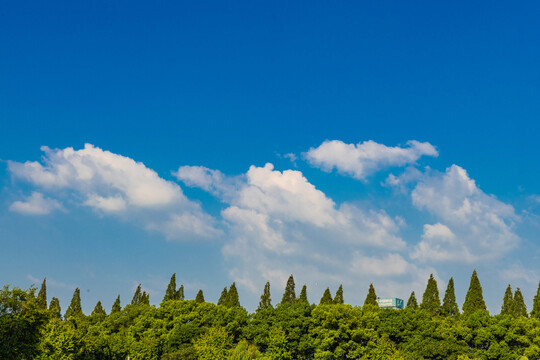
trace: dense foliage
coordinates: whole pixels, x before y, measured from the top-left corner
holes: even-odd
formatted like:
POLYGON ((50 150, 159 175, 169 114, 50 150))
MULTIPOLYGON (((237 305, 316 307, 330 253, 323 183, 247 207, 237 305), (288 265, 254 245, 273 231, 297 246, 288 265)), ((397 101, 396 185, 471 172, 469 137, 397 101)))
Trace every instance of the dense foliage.
POLYGON ((254 314, 249 314, 240 304, 235 283, 224 289, 219 304, 206 303, 201 290, 196 300, 185 300, 176 288, 174 275, 159 306, 149 305, 148 294, 138 287, 131 303, 122 308, 118 296, 109 316, 99 301, 90 315, 84 315, 80 306, 80 290, 76 289, 69 307, 62 319, 58 299, 53 298, 47 308, 45 280, 38 295, 35 288, 24 290, 4 286, 0 292, 0 359, 82 359, 87 360, 161 359, 165 360, 190 359, 453 359, 540 359, 540 320, 535 298, 535 308, 528 317, 521 292, 512 293, 509 285, 500 315, 491 316, 485 308, 479 280, 475 271, 467 297, 468 302, 461 315, 455 299, 453 280, 449 282, 441 308, 436 281, 430 276, 421 306, 417 305, 414 292, 403 310, 380 309, 373 301, 376 297, 374 288, 371 284, 363 307, 343 304, 343 286, 339 288, 333 300, 328 289, 318 305, 308 303, 305 285, 299 298, 295 297, 294 279, 290 276, 281 304, 271 305, 269 282, 265 285, 259 306, 254 314))

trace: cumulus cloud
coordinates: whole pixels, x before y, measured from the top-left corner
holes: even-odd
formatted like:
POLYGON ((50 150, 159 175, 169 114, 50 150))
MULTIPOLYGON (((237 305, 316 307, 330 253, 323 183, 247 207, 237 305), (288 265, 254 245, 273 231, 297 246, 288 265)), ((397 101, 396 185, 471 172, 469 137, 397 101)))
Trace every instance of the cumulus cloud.
MULTIPOLYGON (((219 235, 221 231, 215 228, 216 221, 201 209, 200 205, 187 199, 179 185, 161 178, 155 171, 130 158, 104 150, 87 143, 83 149, 75 150, 71 147, 63 149, 51 149, 45 146, 41 148, 44 153, 42 162, 30 161, 23 163, 8 161, 8 168, 14 178, 24 180, 48 193, 59 198, 69 196, 71 202, 90 207, 104 214, 117 214, 141 224, 147 228, 163 232, 168 238, 211 237, 219 235)), ((45 214, 60 207, 57 200, 44 198, 41 193, 35 193, 24 202, 18 201, 11 205, 10 210, 31 214, 45 214)))
POLYGON ((368 176, 382 169, 398 166, 399 167, 415 163, 422 155, 438 157, 438 152, 434 146, 427 142, 422 143, 414 140, 408 141, 406 147, 389 147, 370 140, 356 144, 347 144, 338 140, 324 141, 319 147, 311 149, 303 155, 311 165, 321 168, 324 171, 331 172, 334 168, 341 173, 362 180, 368 176))
POLYGON ((229 199, 235 194, 242 181, 241 177, 230 177, 225 175, 220 171, 211 169, 201 166, 181 166, 173 175, 187 186, 200 188, 220 198, 229 199))
POLYGON ((422 240, 415 249, 413 256, 425 260, 457 260, 471 262, 480 259, 487 259, 497 257, 511 249, 520 241, 513 229, 514 223, 520 218, 516 215, 513 207, 500 201, 494 197, 486 194, 478 188, 474 180, 470 178, 465 170, 456 164, 446 169, 446 173, 428 172, 412 191, 412 203, 420 209, 424 209, 439 219, 441 223, 425 226, 422 240))
POLYGON ((414 266, 411 264, 399 254, 395 253, 389 253, 381 257, 376 257, 364 256, 359 252, 355 252, 351 263, 352 271, 357 273, 374 275, 379 276, 390 276, 394 275, 397 276, 405 274, 414 269, 414 266))
POLYGON ((540 273, 536 270, 529 268, 525 268, 522 264, 518 262, 505 269, 501 270, 501 277, 508 281, 518 281, 522 280, 530 284, 538 284, 538 281, 540 281, 540 273))
POLYGON ((16 201, 11 204, 9 208, 10 211, 19 213, 25 215, 46 215, 56 210, 62 210, 63 208, 61 204, 57 201, 53 199, 47 198, 41 193, 37 192, 33 192, 32 194, 23 201, 16 201))

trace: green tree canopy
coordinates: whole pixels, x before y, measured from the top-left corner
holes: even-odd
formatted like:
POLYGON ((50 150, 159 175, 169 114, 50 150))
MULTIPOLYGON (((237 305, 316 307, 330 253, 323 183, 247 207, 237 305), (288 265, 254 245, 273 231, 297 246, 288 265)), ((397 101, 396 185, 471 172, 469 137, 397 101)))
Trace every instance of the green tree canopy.
POLYGON ((50 312, 52 317, 55 318, 60 319, 61 317, 61 311, 59 299, 55 297, 53 297, 49 305, 49 312, 50 312))
POLYGON ((533 307, 531 313, 531 317, 536 318, 540 318, 540 283, 539 281, 538 289, 533 301, 533 307))
POLYGON ((503 303, 501 307, 501 311, 500 314, 505 315, 513 315, 513 303, 514 305, 513 295, 510 283, 506 289, 503 299, 503 303))
POLYGON ((172 275, 164 296, 163 301, 173 300, 177 300, 178 292, 177 294, 176 285, 176 277, 174 272, 173 275, 172 275))
POLYGON ((270 291, 270 284, 268 281, 265 285, 262 295, 261 295, 259 304, 257 309, 258 311, 267 309, 272 308, 271 302, 270 291))
POLYGON ((373 284, 370 284, 369 288, 368 293, 364 302, 364 306, 366 306, 366 305, 378 307, 377 297, 373 284))
POLYGON ((463 314, 466 316, 473 314, 476 310, 486 310, 487 308, 483 298, 483 293, 482 289, 476 270, 474 270, 471 276, 470 285, 463 304, 463 314))
POLYGON ((91 314, 92 316, 101 315, 106 315, 106 313, 102 305, 101 301, 98 301, 91 314))
POLYGON ((333 300, 333 303, 338 304, 343 304, 344 302, 343 292, 343 288, 341 284, 340 285, 333 300))
POLYGON ((140 283, 137 287, 132 299, 131 304, 132 305, 136 305, 140 304, 142 299, 142 294, 141 285, 140 283))
POLYGON ((331 293, 328 287, 324 292, 323 295, 320 300, 320 305, 334 304, 333 303, 333 301, 331 293))
POLYGON ((519 288, 517 288, 514 294, 513 307, 513 313, 515 317, 519 317, 522 316, 527 317, 528 315, 527 309, 524 300, 523 296, 519 288))
POLYGON ((450 278, 447 287, 443 300, 443 304, 441 310, 442 315, 446 317, 453 317, 459 315, 459 309, 458 305, 456 301, 454 286, 454 282, 453 278, 450 278))
POLYGON ((306 284, 304 284, 301 290, 301 292, 299 296, 299 301, 301 302, 308 303, 307 292, 307 288, 306 284))
POLYGON ((200 289, 196 295, 195 301, 198 303, 203 303, 205 302, 204 295, 202 289, 200 289))
POLYGON ((434 278, 433 274, 431 274, 422 298, 422 303, 420 304, 420 308, 428 312, 433 315, 438 315, 441 311, 441 306, 440 302, 439 293, 436 280, 434 278))
POLYGON ((231 308, 240 306, 239 297, 235 283, 234 281, 227 292, 227 296, 225 304, 225 306, 231 308))
POLYGON ((39 306, 43 309, 46 309, 47 307, 47 298, 46 283, 46 279, 45 277, 42 283, 37 298, 37 302, 39 306))
POLYGON ((72 317, 77 317, 84 316, 81 305, 80 289, 76 288, 73 295, 69 306, 66 311, 65 316, 64 314, 65 319, 68 319, 72 317))
POLYGON ((224 287, 218 300, 217 305, 224 305, 226 304, 227 296, 227 287, 224 287))
POLYGON ((284 304, 292 304, 296 300, 295 289, 295 284, 294 279, 292 273, 288 279, 281 303, 284 304))
POLYGON ((200 360, 228 360, 233 343, 232 336, 228 334, 226 330, 220 327, 212 327, 195 341, 193 345, 200 360))
POLYGON ((183 300, 185 299, 184 292, 184 287, 182 283, 179 288, 177 292, 176 299, 179 300, 183 300))
POLYGON ((120 296, 119 294, 114 302, 111 310, 111 314, 117 313, 121 311, 120 296))
POLYGON ((408 308, 417 309, 418 307, 418 305, 417 300, 415 296, 415 292, 413 290, 407 302, 406 307, 408 308))

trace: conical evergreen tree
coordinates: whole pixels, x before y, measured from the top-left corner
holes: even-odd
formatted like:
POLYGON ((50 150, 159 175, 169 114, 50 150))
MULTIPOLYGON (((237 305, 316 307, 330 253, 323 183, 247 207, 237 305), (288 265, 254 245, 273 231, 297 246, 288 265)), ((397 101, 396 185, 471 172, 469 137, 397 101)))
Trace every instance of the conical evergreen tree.
POLYGON ((528 315, 526 306, 524 300, 523 296, 519 288, 517 288, 514 294, 513 309, 513 313, 515 317, 519 317, 522 316, 527 317, 528 315))
POLYGON ((75 290, 70 304, 66 311, 65 315, 65 319, 70 319, 68 318, 75 317, 84 316, 81 306, 80 290, 81 289, 77 288, 75 290))
POLYGON ((302 302, 309 303, 307 297, 307 286, 304 284, 301 290, 301 292, 299 296, 299 301, 302 302))
POLYGON ((174 300, 178 299, 177 298, 176 283, 176 279, 175 274, 174 272, 172 276, 169 283, 164 296, 163 301, 174 300))
POLYGON ((53 317, 55 317, 59 319, 61 318, 61 311, 59 299, 55 297, 53 297, 49 305, 49 311, 53 317))
POLYGON ((120 296, 119 294, 118 296, 113 304, 111 311, 111 315, 115 313, 117 313, 121 311, 120 296))
POLYGON ((234 281, 233 283, 230 287, 227 293, 227 298, 226 303, 225 305, 230 308, 240 306, 239 297, 236 286, 234 281))
POLYGON ((139 284, 138 287, 137 287, 131 302, 131 305, 137 305, 141 303, 142 295, 141 284, 139 284))
POLYGON ((540 318, 540 281, 538 286, 537 293, 534 298, 533 303, 533 308, 530 315, 531 315, 532 318, 540 318))
POLYGON ((291 304, 295 301, 296 297, 295 292, 295 285, 293 276, 292 273, 288 279, 287 283, 282 299, 281 303, 284 304, 291 304))
POLYGON ((441 310, 443 316, 448 317, 454 317, 459 315, 459 309, 458 305, 456 301, 453 278, 450 278, 443 300, 443 304, 441 310))
POLYGON ((141 304, 149 305, 149 294, 144 291, 143 292, 141 296, 140 303, 141 304))
POLYGON ((227 298, 227 287, 224 287, 224 288, 221 293, 220 298, 218 300, 217 305, 225 305, 227 298))
POLYGON ((481 285, 479 280, 477 274, 476 270, 474 270, 471 278, 469 289, 462 307, 464 316, 472 315, 476 310, 486 310, 487 308, 483 298, 483 293, 481 285))
POLYGON ((195 301, 198 303, 204 303, 205 301, 204 297, 203 292, 202 290, 199 290, 196 296, 195 301))
POLYGON ((422 302, 420 305, 420 309, 422 309, 428 312, 433 315, 438 315, 441 311, 441 306, 440 302, 439 293, 436 280, 434 278, 433 274, 431 274, 427 284, 426 289, 423 295, 422 302))
POLYGON ((46 278, 44 278, 39 292, 37 298, 37 302, 39 307, 43 309, 47 309, 47 303, 46 284, 46 278))
POLYGON ((270 290, 270 284, 271 283, 267 282, 264 288, 263 293, 260 298, 261 299, 258 306, 257 310, 263 310, 268 309, 272 307, 271 303, 270 290))
POLYGON ((185 286, 181 285, 178 290, 177 293, 176 299, 179 300, 183 300, 185 299, 184 294, 184 287, 185 286))
POLYGON ((376 293, 374 287, 371 283, 368 292, 368 293, 364 302, 364 306, 368 305, 369 306, 379 307, 378 305, 376 293))
POLYGON ((93 316, 99 316, 106 315, 106 313, 102 306, 101 301, 98 301, 98 302, 95 307, 91 314, 93 316))
POLYGON ((343 293, 343 289, 342 285, 340 285, 333 300, 333 303, 336 304, 343 304, 344 302, 343 293))
POLYGON ((500 314, 503 315, 513 315, 513 306, 514 302, 513 295, 510 283, 505 292, 503 299, 503 303, 502 305, 500 314))
POLYGON ((417 309, 418 307, 417 299, 416 299, 414 291, 413 290, 407 302, 406 307, 406 308, 417 309))
POLYGON ((320 305, 334 304, 333 303, 333 301, 331 293, 328 287, 324 292, 323 295, 320 300, 320 305))

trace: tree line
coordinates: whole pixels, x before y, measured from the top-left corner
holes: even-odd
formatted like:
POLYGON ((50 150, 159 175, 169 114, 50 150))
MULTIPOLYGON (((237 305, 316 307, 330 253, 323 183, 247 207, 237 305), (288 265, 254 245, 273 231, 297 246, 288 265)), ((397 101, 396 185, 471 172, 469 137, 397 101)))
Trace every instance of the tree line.
POLYGON ((293 275, 289 277, 280 302, 273 307, 270 291, 270 282, 266 283, 256 311, 250 315, 241 305, 235 282, 223 289, 216 304, 205 301, 203 291, 199 290, 194 300, 185 300, 183 284, 178 287, 173 273, 160 306, 150 305, 149 294, 138 286, 129 304, 122 307, 119 294, 108 314, 99 300, 90 315, 83 314, 79 288, 75 289, 72 299, 63 316, 58 298, 54 297, 47 303, 46 278, 37 293, 35 287, 25 290, 5 285, 0 292, 0 359, 153 359, 157 360, 194 359, 423 359, 540 359, 540 283, 533 304, 532 312, 528 313, 521 291, 508 285, 499 315, 491 316, 487 310, 478 276, 474 270, 461 312, 456 301, 453 278, 449 281, 441 304, 437 282, 431 274, 419 305, 413 291, 404 310, 379 309, 374 285, 370 284, 363 306, 352 306, 344 303, 344 288, 340 285, 334 296, 327 287, 317 305, 309 303, 305 284, 297 297, 293 275))

